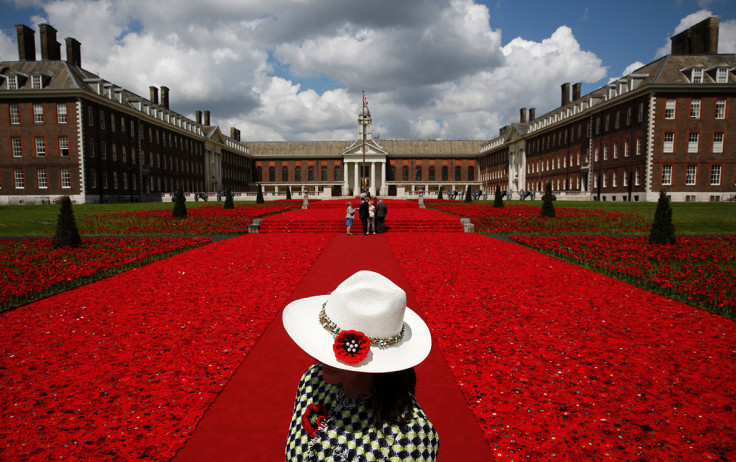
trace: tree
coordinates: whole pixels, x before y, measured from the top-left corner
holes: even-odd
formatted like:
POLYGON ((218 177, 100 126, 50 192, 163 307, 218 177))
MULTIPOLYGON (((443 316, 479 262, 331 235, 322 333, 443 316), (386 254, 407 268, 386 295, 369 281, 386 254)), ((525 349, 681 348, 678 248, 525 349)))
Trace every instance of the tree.
POLYGON ((542 199, 543 202, 541 210, 541 217, 549 217, 553 218, 556 217, 556 214, 553 203, 553 199, 551 183, 547 182, 545 186, 545 193, 542 199))
POLYGON ((443 195, 442 188, 440 185, 438 195, 438 199, 441 200, 443 199, 443 195))
POLYGON ((472 202, 472 191, 469 185, 466 190, 466 195, 464 201, 465 202, 472 202))
POLYGON ((178 188, 175 194, 175 202, 172 214, 173 218, 183 218, 187 217, 187 208, 185 202, 186 200, 182 188, 178 188))
POLYGON ((290 186, 287 187, 286 198, 287 200, 291 200, 292 199, 291 190, 290 186))
POLYGON ((497 185, 495 192, 495 194, 493 206, 495 208, 502 208, 505 206, 504 205, 500 188, 501 187, 497 185))
POLYGON ((258 184, 258 188, 257 193, 256 203, 260 204, 264 203, 264 201, 261 184, 258 184))
POLYGON ((660 194, 657 205, 652 226, 649 237, 649 244, 676 244, 675 228, 672 222, 672 210, 669 199, 663 190, 660 194))
POLYGON ((56 233, 53 239, 53 245, 55 248, 66 247, 78 248, 81 244, 81 238, 77 228, 72 208, 71 199, 67 196, 62 196, 60 203, 61 205, 58 217, 56 233))
POLYGON ((233 195, 231 189, 228 187, 226 190, 225 196, 225 200, 223 208, 226 209, 234 209, 233 195))

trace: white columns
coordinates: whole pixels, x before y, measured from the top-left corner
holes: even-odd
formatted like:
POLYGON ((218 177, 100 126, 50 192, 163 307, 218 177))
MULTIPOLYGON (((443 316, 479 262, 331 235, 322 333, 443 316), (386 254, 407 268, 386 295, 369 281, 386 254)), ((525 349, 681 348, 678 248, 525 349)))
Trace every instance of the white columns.
POLYGON ((349 195, 349 175, 348 164, 343 159, 343 195, 349 195))
POLYGON ((354 195, 360 195, 361 189, 360 182, 359 167, 358 162, 354 162, 354 195))
POLYGON ((386 196, 388 192, 387 187, 387 163, 385 160, 380 164, 382 165, 381 170, 381 177, 382 175, 381 184, 381 194, 386 196))
POLYGON ((376 163, 371 161, 370 186, 371 195, 375 195, 376 189, 375 185, 376 185, 375 167, 376 163))

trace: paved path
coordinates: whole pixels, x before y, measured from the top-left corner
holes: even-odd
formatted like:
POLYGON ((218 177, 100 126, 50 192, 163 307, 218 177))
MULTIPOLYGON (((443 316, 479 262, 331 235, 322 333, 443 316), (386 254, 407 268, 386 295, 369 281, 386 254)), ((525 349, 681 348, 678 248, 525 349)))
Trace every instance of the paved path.
MULTIPOLYGON (((185 445, 174 458, 175 462, 212 460, 243 461, 283 461, 286 435, 293 408, 293 402, 299 378, 313 361, 291 341, 283 328, 280 312, 250 352, 225 388, 206 413, 185 445)), ((440 436, 440 461, 489 461, 493 456, 436 343, 429 357, 416 368, 418 378, 417 397, 435 426, 440 436)), ((384 274, 407 292, 408 306, 421 314, 422 307, 416 306, 416 296, 402 272, 387 240, 384 235, 336 235, 294 291, 290 300, 332 292, 338 284, 356 271, 366 269, 384 274)))

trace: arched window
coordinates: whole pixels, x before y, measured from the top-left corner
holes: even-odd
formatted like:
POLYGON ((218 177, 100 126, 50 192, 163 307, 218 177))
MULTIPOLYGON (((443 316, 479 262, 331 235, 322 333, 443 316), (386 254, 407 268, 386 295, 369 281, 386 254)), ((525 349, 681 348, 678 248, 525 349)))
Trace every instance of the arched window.
POLYGON ((321 174, 321 181, 328 181, 328 173, 327 175, 328 170, 326 166, 322 166, 320 170, 321 174))
POLYGON ((341 173, 341 169, 339 166, 335 166, 337 167, 334 167, 334 181, 340 181, 341 173))
POLYGON ((429 175, 428 180, 431 181, 435 181, 435 168, 434 166, 430 166, 429 169, 429 175))
POLYGON ((415 181, 421 181, 422 179, 422 170, 421 166, 417 166, 415 169, 415 181))
POLYGON ((284 166, 281 171, 281 181, 284 182, 288 182, 288 167, 284 166))
POLYGON ((260 166, 256 168, 256 180, 259 182, 263 181, 262 180, 262 166, 261 168, 260 166))
POLYGON ((396 179, 396 166, 392 165, 390 166, 389 175, 389 181, 395 181, 396 179))
POLYGON ((301 176, 301 167, 297 167, 299 166, 295 167, 295 181, 298 182, 302 181, 301 176))
POLYGON ((455 181, 461 181, 461 168, 460 166, 456 166, 455 169, 455 181))
POLYGON ((443 166, 442 169, 442 181, 448 181, 449 174, 449 170, 447 166, 443 166))
POLYGON ((402 169, 402 178, 404 181, 408 181, 409 179, 409 167, 407 166, 403 166, 402 169))
POLYGON ((270 168, 269 166, 269 182, 275 182, 275 167, 271 166, 270 168))
POLYGON ((315 174, 314 167, 310 166, 309 168, 308 166, 308 181, 314 181, 315 179, 315 174))
POLYGON ((468 167, 468 181, 474 181, 474 168, 475 167, 472 166, 468 167))

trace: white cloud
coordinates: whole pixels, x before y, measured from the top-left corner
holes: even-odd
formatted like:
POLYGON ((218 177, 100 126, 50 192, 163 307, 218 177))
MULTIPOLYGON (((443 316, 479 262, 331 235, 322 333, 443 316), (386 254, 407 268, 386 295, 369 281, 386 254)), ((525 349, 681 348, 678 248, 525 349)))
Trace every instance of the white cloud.
POLYGON ((14 39, 7 35, 0 29, 0 57, 7 57, 11 59, 18 59, 13 57, 18 57, 18 48, 17 44, 14 39))

